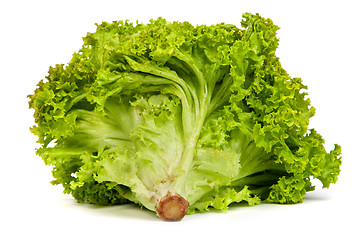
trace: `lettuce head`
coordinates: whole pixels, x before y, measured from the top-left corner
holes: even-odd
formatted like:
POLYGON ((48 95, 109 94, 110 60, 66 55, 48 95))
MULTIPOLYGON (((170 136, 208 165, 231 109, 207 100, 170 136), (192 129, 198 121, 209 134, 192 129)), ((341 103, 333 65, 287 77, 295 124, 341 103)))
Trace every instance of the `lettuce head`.
POLYGON ((98 24, 96 32, 87 34, 81 49, 75 53, 68 64, 60 64, 50 68, 48 76, 37 84, 37 88, 29 98, 30 108, 34 109, 35 124, 30 130, 37 136, 40 146, 36 151, 46 164, 53 167, 53 184, 62 184, 66 193, 70 194, 80 202, 88 202, 101 205, 112 205, 133 202, 157 213, 162 219, 172 221, 180 220, 187 214, 206 211, 212 208, 226 210, 231 203, 247 202, 250 206, 261 203, 298 203, 303 201, 306 192, 315 190, 311 180, 316 178, 320 180, 325 188, 336 182, 340 171, 341 149, 337 144, 330 153, 325 150, 323 137, 313 129, 308 128, 309 120, 315 113, 306 92, 307 88, 299 78, 291 78, 283 68, 275 54, 279 40, 276 36, 278 28, 273 22, 258 15, 245 13, 240 27, 228 24, 194 26, 187 22, 168 22, 162 17, 144 24, 121 21, 98 24))

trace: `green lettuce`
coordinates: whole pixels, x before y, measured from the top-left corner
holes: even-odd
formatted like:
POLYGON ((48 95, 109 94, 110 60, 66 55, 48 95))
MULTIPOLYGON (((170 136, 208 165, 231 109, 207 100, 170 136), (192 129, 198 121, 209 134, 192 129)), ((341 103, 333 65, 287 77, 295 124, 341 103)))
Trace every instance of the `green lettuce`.
POLYGON ((240 28, 227 24, 193 26, 187 22, 168 22, 161 17, 146 24, 118 21, 97 25, 97 31, 84 37, 84 44, 67 65, 62 64, 51 67, 45 80, 40 81, 34 94, 29 96, 30 108, 34 109, 35 124, 30 130, 36 135, 41 146, 37 150, 37 154, 42 157, 45 163, 53 167, 54 184, 63 184, 64 192, 71 194, 80 202, 88 202, 101 205, 109 205, 135 202, 156 213, 165 220, 179 220, 187 213, 203 212, 212 208, 227 211, 229 204, 243 202, 253 205, 263 202, 272 203, 298 203, 303 201, 306 193, 315 189, 310 179, 318 178, 326 189, 336 181, 340 172, 341 148, 337 144, 330 153, 325 150, 323 137, 313 129, 308 129, 309 120, 315 113, 306 92, 307 88, 299 78, 291 78, 283 68, 275 54, 279 41, 275 34, 279 28, 270 20, 257 15, 245 13, 240 28))

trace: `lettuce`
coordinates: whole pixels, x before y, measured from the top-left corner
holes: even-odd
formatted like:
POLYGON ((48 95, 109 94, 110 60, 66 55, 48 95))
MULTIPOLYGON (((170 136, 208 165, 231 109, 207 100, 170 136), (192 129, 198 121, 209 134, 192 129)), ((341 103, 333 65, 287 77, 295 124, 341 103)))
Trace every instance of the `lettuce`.
POLYGON ((306 193, 315 189, 310 179, 318 178, 326 189, 336 181, 340 172, 341 149, 338 144, 328 153, 324 147, 324 139, 313 129, 308 129, 309 119, 315 112, 307 96, 306 87, 299 78, 291 78, 283 68, 275 54, 278 43, 276 32, 279 28, 270 20, 246 12, 240 28, 230 24, 204 25, 195 27, 186 22, 169 22, 161 18, 143 24, 118 21, 97 25, 97 31, 84 37, 84 44, 67 65, 58 65, 51 67, 45 80, 40 81, 34 94, 29 96, 29 106, 34 109, 35 125, 31 128, 41 146, 37 150, 37 154, 42 157, 45 163, 53 167, 54 184, 63 184, 64 192, 71 194, 80 202, 88 202, 101 205, 123 204, 133 202, 157 213, 164 220, 180 220, 187 214, 206 211, 212 208, 226 211, 231 203, 247 202, 250 206, 261 203, 298 203, 303 201, 306 193))

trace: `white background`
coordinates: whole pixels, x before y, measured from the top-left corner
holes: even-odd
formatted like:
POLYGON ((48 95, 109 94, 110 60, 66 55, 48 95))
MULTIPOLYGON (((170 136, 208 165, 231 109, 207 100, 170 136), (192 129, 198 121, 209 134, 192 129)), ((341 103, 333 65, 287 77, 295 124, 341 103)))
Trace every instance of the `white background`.
POLYGON ((360 188, 359 117, 360 20, 359 16, 360 8, 356 1, 250 1, 184 1, 105 1, 63 1, 1 1, 0 6, 0 201, 0 239, 142 239, 147 238, 170 239, 224 239, 228 238, 237 239, 316 239, 332 239, 341 238, 359 239, 358 224, 360 188), (239 25, 242 12, 260 13, 264 17, 270 17, 279 27, 280 46, 277 53, 284 67, 292 77, 301 77, 309 89, 309 96, 317 111, 310 124, 326 139, 326 148, 330 150, 335 142, 343 147, 343 164, 338 183, 324 190, 319 186, 316 191, 308 194, 304 203, 295 205, 268 205, 232 207, 227 213, 209 213, 186 216, 182 222, 172 223, 163 222, 152 213, 132 205, 109 207, 98 207, 87 204, 79 204, 70 197, 62 194, 62 187, 50 185, 51 171, 33 151, 37 147, 36 138, 28 131, 33 122, 32 111, 28 110, 27 95, 32 94, 38 81, 44 78, 49 67, 59 63, 66 63, 71 59, 71 55, 81 47, 83 37, 89 32, 95 31, 95 24, 103 21, 126 20, 145 22, 160 15, 170 21, 188 21, 193 24, 211 24, 223 22, 239 25))

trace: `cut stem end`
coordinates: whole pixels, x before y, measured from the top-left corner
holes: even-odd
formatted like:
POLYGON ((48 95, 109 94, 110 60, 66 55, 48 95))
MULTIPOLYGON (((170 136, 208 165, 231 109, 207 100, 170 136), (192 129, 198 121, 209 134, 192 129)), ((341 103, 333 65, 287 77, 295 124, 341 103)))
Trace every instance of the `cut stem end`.
POLYGON ((189 204, 187 200, 186 200, 178 194, 174 194, 168 193, 168 194, 160 199, 156 208, 157 213, 160 218, 166 221, 180 221, 186 215, 188 208, 189 204))

